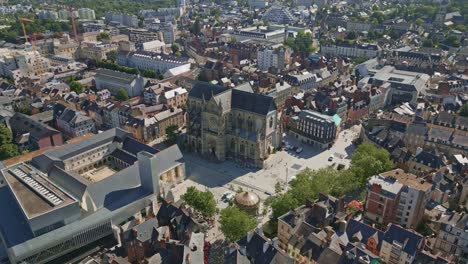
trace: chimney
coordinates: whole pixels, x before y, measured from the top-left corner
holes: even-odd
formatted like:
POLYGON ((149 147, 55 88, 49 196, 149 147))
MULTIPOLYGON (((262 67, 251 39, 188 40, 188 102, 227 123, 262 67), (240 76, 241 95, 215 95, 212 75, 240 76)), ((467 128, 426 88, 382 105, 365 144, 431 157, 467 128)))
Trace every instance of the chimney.
POLYGON ((159 194, 159 175, 156 175, 156 167, 157 167, 155 159, 153 159, 154 155, 144 151, 137 153, 139 174, 141 185, 145 190, 153 192, 157 197, 159 194))
POLYGON ((247 242, 250 242, 253 236, 254 232, 253 231, 249 231, 247 234, 247 242))
POLYGON ((273 237, 272 244, 274 248, 278 248, 279 244, 279 240, 276 236, 274 239, 273 237))
POLYGON ((416 151, 416 156, 420 154, 423 150, 421 147, 418 147, 416 151))
POLYGON ((270 247, 270 242, 269 241, 265 241, 263 245, 263 253, 265 253, 268 249, 269 245, 270 247))
POLYGON ((263 229, 261 224, 259 224, 256 229, 255 231, 260 235, 263 235, 263 229))

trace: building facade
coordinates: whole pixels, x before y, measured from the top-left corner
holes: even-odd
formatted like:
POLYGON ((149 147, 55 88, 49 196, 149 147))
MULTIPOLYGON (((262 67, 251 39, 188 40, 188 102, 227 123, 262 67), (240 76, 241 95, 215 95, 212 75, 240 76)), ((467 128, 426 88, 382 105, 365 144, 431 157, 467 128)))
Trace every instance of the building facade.
POLYGON ((187 106, 187 134, 189 149, 211 159, 222 161, 231 158, 254 164, 262 168, 264 162, 279 144, 279 131, 277 124, 277 111, 272 97, 242 91, 235 89, 227 89, 220 86, 200 82, 195 84, 189 94, 187 106))
POLYGON ((330 148, 333 144, 337 134, 337 126, 333 118, 330 116, 325 115, 318 112, 307 110, 303 110, 297 115, 290 118, 288 124, 288 128, 291 134, 297 139, 304 143, 310 144, 317 147, 321 149, 326 149, 330 148))

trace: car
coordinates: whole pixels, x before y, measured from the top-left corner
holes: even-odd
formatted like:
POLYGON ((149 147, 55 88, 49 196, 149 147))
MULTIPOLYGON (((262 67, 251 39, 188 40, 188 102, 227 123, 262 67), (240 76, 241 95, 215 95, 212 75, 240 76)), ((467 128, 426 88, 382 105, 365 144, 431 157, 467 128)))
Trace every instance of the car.
POLYGON ((227 192, 223 193, 223 194, 221 198, 222 201, 227 201, 233 198, 234 196, 235 195, 231 192, 227 192))
POLYGON ((295 153, 300 153, 304 150, 303 149, 302 147, 298 147, 295 151, 297 152, 295 153))
POLYGON ((345 168, 345 165, 340 163, 339 165, 338 163, 337 170, 341 170, 345 168))
POLYGON ((334 156, 332 154, 328 159, 329 162, 333 161, 334 156))
POLYGON ((292 149, 292 146, 288 144, 286 144, 286 149, 288 150, 292 149))

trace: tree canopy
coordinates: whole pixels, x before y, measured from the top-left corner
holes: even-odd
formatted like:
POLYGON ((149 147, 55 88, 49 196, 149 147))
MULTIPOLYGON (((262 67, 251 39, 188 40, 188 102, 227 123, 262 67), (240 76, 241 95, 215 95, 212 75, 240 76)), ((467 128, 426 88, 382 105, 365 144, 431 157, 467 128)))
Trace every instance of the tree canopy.
POLYGON ((115 97, 116 97, 117 100, 121 101, 125 101, 129 100, 129 96, 126 90, 122 89, 119 89, 115 97))
POLYGON ((4 125, 5 124, 0 124, 0 160, 4 160, 18 155, 20 154, 18 148, 14 143, 13 145, 13 136, 9 128, 4 125))
POLYGON ((170 144, 175 144, 177 141, 177 133, 176 133, 178 128, 177 125, 170 125, 172 126, 168 126, 165 131, 167 138, 167 142, 170 144))
POLYGON ((70 86, 70 90, 76 92, 78 94, 82 93, 84 91, 84 87, 83 86, 80 82, 76 81, 72 81, 69 86, 70 86))
POLYGON ((393 164, 390 159, 390 155, 387 150, 376 146, 370 143, 364 143, 360 145, 352 156, 350 169, 337 171, 331 166, 317 170, 313 170, 307 169, 297 174, 295 179, 291 181, 289 191, 274 198, 271 204, 273 221, 290 210, 299 206, 307 200, 313 200, 318 198, 319 193, 327 193, 337 197, 359 191, 365 186, 369 177, 385 171, 393 169, 393 164))
POLYGON ((188 188, 186 193, 180 197, 190 206, 205 217, 209 217, 213 216, 216 212, 216 202, 212 193, 208 191, 203 192, 198 190, 193 186, 188 188))
POLYGON ((235 206, 231 206, 222 210, 221 213, 219 222, 220 224, 220 228, 224 235, 226 239, 230 242, 236 242, 247 234, 247 232, 255 228, 256 226, 256 222, 255 218, 249 215, 235 206))
POLYGON ((313 37, 311 33, 307 32, 308 33, 300 32, 299 31, 296 38, 290 38, 286 39, 284 45, 288 46, 294 50, 296 52, 301 52, 308 53, 313 52, 316 50, 315 49, 312 44, 313 44, 313 37))
POLYGON ((464 117, 468 117, 468 103, 465 103, 461 108, 459 112, 459 115, 464 117))

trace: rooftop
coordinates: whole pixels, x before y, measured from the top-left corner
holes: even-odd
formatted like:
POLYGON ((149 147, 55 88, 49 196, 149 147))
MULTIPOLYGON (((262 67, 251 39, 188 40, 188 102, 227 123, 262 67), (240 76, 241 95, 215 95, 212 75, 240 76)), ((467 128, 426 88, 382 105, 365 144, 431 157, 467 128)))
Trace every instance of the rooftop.
POLYGON ((406 186, 408 186, 414 189, 425 191, 431 188, 432 186, 433 185, 428 182, 427 182, 423 179, 417 177, 416 175, 409 173, 404 172, 402 169, 394 169, 396 170, 389 171, 381 174, 381 176, 386 177, 390 177, 394 178, 400 183, 406 186))
POLYGON ((30 219, 58 208, 66 206, 77 201, 51 182, 39 171, 24 163, 19 164, 3 170, 2 173, 9 185, 20 205, 28 218, 30 219))

